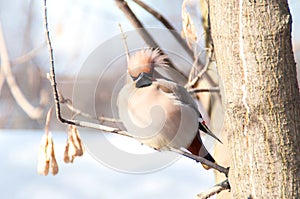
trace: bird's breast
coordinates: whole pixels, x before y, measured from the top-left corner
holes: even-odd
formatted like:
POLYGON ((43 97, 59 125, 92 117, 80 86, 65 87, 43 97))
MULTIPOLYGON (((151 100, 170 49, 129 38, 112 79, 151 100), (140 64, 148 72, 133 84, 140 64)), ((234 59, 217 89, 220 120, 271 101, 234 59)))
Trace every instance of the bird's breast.
POLYGON ((176 101, 176 93, 169 92, 167 93, 161 90, 159 84, 154 83, 150 86, 140 88, 136 88, 133 83, 123 87, 119 94, 118 99, 119 116, 127 130, 131 134, 142 142, 156 148, 161 148, 165 146, 180 147, 186 147, 191 143, 197 132, 198 126, 198 117, 196 111, 189 107, 176 101))

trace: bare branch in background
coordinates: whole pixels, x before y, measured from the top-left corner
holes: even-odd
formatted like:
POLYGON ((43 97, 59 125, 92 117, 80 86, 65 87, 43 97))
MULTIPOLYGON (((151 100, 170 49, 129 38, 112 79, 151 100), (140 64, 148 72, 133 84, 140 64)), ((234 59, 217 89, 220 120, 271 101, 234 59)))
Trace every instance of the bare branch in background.
POLYGON ((127 43, 127 39, 126 41, 127 37, 124 32, 121 24, 119 22, 118 26, 119 24, 119 28, 121 32, 122 36, 123 43, 126 56, 126 60, 128 64, 129 58, 129 49, 127 43))
MULTIPOLYGON (((162 54, 165 54, 160 47, 155 41, 152 37, 144 27, 143 25, 130 8, 125 0, 115 0, 115 1, 117 5, 136 29, 140 35, 144 40, 150 48, 154 48, 154 49, 158 48, 162 54)), ((168 63, 170 67, 174 69, 184 77, 185 77, 186 80, 188 76, 178 69, 176 67, 168 57, 166 60, 168 63)))
POLYGON ((196 56, 195 61, 195 62, 192 69, 190 74, 189 81, 185 86, 185 88, 191 88, 201 79, 203 75, 207 72, 209 64, 211 63, 212 51, 212 49, 207 49, 206 61, 204 67, 200 70, 195 77, 194 77, 190 75, 193 73, 193 70, 197 70, 198 66, 197 62, 198 58, 198 56, 196 56))
POLYGON ((46 45, 46 43, 44 43, 42 44, 36 48, 33 49, 23 55, 20 56, 14 59, 11 63, 12 67, 13 66, 25 63, 33 59, 46 45))
POLYGON ((26 98, 17 84, 16 80, 12 72, 11 67, 9 56, 7 51, 6 44, 3 33, 2 28, 1 21, 0 24, 0 47, 1 67, 1 72, 2 70, 10 90, 14 98, 17 103, 31 119, 40 119, 43 113, 43 108, 41 107, 36 107, 32 106, 26 98))
MULTIPOLYGON (((198 49, 198 44, 201 36, 197 35, 197 32, 194 20, 192 16, 189 12, 188 5, 188 0, 184 0, 182 4, 182 17, 183 25, 182 32, 188 44, 193 51, 194 55, 194 61, 192 69, 189 76, 188 82, 185 87, 188 88, 192 88, 196 86, 197 86, 197 84, 201 79, 201 77, 208 81, 209 85, 212 87, 216 87, 218 86, 210 75, 207 74, 207 69, 209 65, 211 62, 210 58, 213 56, 213 45, 211 46, 207 46, 207 48, 211 50, 209 52, 206 56, 206 60, 205 65, 202 64, 199 59, 199 54, 203 53, 201 52, 199 53, 197 49, 198 49)), ((194 4, 192 8, 196 7, 195 6, 194 4)), ((208 38, 207 34, 205 38, 208 38)), ((198 19, 197 17, 196 20, 198 19)))
POLYGON ((149 46, 149 47, 154 48, 159 48, 159 46, 152 37, 145 29, 143 25, 133 12, 128 5, 126 1, 122 0, 115 0, 115 1, 117 5, 120 9, 126 16, 133 26, 136 28, 140 35, 149 46))
POLYGON ((3 67, 1 67, 0 70, 0 94, 1 96, 3 86, 5 81, 4 70, 3 72, 3 67))
POLYGON ((158 12, 143 2, 139 0, 133 0, 133 1, 144 9, 149 13, 152 15, 166 27, 168 29, 173 31, 170 31, 175 38, 178 42, 184 49, 191 58, 195 57, 193 52, 189 47, 183 38, 178 34, 176 30, 166 18, 158 12))
POLYGON ((197 197, 199 199, 206 199, 221 192, 222 191, 226 190, 230 190, 230 185, 228 179, 227 179, 222 182, 218 184, 217 184, 211 188, 202 193, 198 194, 197 197))
MULTIPOLYGON (((41 50, 44 46, 45 48, 46 43, 44 43, 38 47, 19 57, 12 61, 11 62, 11 67, 16 66, 14 65, 19 65, 27 62, 34 58, 41 50)), ((1 93, 5 79, 4 71, 3 70, 1 66, 0 73, 0 95, 1 93)), ((42 106, 47 105, 45 104, 49 101, 46 101, 45 96, 41 90, 41 101, 40 105, 42 106)))

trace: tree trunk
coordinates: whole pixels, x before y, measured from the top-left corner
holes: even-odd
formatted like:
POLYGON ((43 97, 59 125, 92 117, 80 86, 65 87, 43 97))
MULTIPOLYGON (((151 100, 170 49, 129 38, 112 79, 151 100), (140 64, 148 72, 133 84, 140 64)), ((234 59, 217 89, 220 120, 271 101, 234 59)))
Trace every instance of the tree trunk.
POLYGON ((210 1, 209 9, 210 13, 212 37, 214 44, 218 69, 225 86, 226 113, 224 129, 228 135, 229 150, 231 154, 229 179, 232 189, 233 198, 300 198, 300 99, 296 76, 296 67, 292 50, 291 39, 291 17, 286 0, 244 0, 237 1, 229 0, 210 1))

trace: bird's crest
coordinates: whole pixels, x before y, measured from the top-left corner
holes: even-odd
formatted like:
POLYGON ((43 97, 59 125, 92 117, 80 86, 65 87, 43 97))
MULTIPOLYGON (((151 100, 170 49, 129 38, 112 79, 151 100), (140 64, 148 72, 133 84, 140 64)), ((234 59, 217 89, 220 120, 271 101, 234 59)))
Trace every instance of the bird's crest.
POLYGON ((143 72, 152 75, 153 69, 155 66, 159 66, 164 67, 162 66, 167 66, 167 62, 166 61, 167 55, 162 55, 159 49, 152 49, 148 48, 139 51, 129 57, 128 64, 128 72, 132 75, 130 76, 136 77, 141 73, 143 72))

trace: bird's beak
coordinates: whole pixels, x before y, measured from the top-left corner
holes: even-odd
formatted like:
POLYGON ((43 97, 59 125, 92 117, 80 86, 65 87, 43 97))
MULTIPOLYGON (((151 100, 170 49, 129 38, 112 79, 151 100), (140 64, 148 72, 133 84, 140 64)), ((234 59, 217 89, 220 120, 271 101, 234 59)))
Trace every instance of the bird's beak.
POLYGON ((133 79, 136 83, 136 87, 139 88, 150 86, 152 83, 152 78, 148 73, 142 72, 142 74, 141 72, 137 78, 133 78, 133 79))

